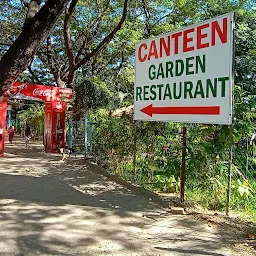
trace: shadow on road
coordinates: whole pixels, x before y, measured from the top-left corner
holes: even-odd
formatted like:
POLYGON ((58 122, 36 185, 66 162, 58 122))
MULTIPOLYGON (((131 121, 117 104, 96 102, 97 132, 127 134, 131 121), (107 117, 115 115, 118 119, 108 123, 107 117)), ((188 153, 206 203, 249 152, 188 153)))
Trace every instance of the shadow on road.
POLYGON ((221 248, 233 242, 229 240, 223 242, 227 237, 217 230, 209 230, 199 222, 187 216, 169 216, 168 220, 159 218, 150 218, 142 217, 145 212, 159 212, 163 210, 151 201, 122 187, 103 176, 90 170, 85 162, 71 160, 66 163, 60 161, 61 156, 42 153, 42 147, 34 144, 30 148, 22 149, 22 142, 16 144, 8 146, 6 156, 0 159, 0 250, 0 255, 32 255, 113 255, 172 255, 176 256, 187 255, 210 255, 214 256, 227 255, 218 252, 221 248))
POLYGON ((83 176, 79 176, 75 178, 67 177, 63 178, 63 180, 56 176, 43 176, 39 177, 27 176, 4 174, 0 174, 0 199, 11 199, 34 203, 42 203, 45 205, 51 205, 58 206, 69 205, 88 206, 112 209, 116 209, 119 211, 130 211, 135 212, 142 209, 154 209, 156 205, 148 201, 143 197, 137 196, 123 188, 106 179, 102 183, 103 176, 98 179, 98 175, 87 174, 83 176), (71 186, 76 186, 76 189, 71 186))

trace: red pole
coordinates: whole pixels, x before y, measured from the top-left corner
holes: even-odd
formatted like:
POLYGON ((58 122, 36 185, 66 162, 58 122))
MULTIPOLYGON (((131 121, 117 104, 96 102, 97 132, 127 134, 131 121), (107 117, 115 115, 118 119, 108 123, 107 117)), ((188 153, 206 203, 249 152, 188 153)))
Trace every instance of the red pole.
POLYGON ((6 123, 7 104, 8 97, 4 97, 2 102, 0 104, 0 156, 2 156, 4 155, 5 141, 6 123))

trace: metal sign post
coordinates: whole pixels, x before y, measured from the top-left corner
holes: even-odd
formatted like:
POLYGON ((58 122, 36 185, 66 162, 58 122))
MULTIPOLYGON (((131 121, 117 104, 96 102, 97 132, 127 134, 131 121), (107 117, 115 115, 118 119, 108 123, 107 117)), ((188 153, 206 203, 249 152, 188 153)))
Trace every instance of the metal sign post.
POLYGON ((231 191, 232 173, 232 168, 233 160, 232 156, 233 142, 233 125, 232 123, 229 127, 230 144, 229 153, 229 162, 228 175, 228 179, 227 196, 226 211, 226 215, 229 216, 230 207, 231 191))
POLYGON ((182 153, 182 163, 181 167, 180 184, 180 197, 181 201, 184 201, 185 199, 185 189, 186 171, 186 155, 187 137, 187 128, 185 127, 183 127, 183 132, 182 153))
POLYGON ((136 152, 137 148, 136 144, 137 144, 136 127, 136 122, 134 119, 133 126, 133 140, 134 138, 133 143, 134 143, 133 148, 133 171, 135 179, 135 182, 137 178, 136 167, 136 152))

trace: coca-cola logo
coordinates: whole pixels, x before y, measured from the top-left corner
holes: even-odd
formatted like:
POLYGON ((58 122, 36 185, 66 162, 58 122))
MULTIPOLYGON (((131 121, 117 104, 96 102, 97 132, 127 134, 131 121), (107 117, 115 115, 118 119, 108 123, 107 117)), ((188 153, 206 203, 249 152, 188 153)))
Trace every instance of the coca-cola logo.
POLYGON ((14 85, 11 85, 8 91, 8 95, 11 96, 15 96, 15 95, 20 93, 23 89, 27 89, 27 85, 22 83, 18 86, 14 85))
POLYGON ((34 96, 38 96, 43 97, 41 96, 47 97, 51 97, 52 95, 52 90, 50 89, 45 89, 41 90, 37 88, 35 90, 34 88, 33 94, 34 96))

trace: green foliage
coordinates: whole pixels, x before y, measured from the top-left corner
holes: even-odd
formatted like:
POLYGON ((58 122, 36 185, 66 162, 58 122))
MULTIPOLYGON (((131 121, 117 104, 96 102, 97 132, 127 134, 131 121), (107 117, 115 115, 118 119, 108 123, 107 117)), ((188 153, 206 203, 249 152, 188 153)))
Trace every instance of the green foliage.
POLYGON ((245 11, 238 13, 235 34, 235 45, 236 53, 235 51, 236 61, 235 65, 236 67, 236 75, 235 77, 236 83, 248 91, 255 93, 256 89, 255 74, 256 69, 255 65, 256 59, 255 43, 256 37, 256 13, 243 10, 245 11))
POLYGON ((235 187, 236 191, 236 196, 241 200, 249 200, 250 197, 253 197, 253 192, 249 185, 248 186, 248 181, 246 180, 242 181, 239 179, 237 179, 237 183, 235 187))
POLYGON ((169 176, 171 177, 166 177, 162 175, 156 175, 154 176, 155 180, 156 188, 158 191, 171 193, 178 192, 180 188, 180 179, 176 180, 174 176, 174 175, 169 176))
POLYGON ((34 138, 41 139, 43 133, 44 117, 44 106, 43 106, 40 104, 36 104, 26 110, 24 110, 19 113, 19 117, 21 121, 21 126, 24 127, 27 122, 30 125, 32 133, 32 135, 34 138))
POLYGON ((97 77, 93 77, 92 79, 87 78, 85 79, 81 79, 76 85, 74 89, 75 98, 73 106, 73 111, 75 116, 80 117, 85 115, 90 110, 96 109, 107 105, 112 97, 112 93, 111 92, 103 81, 97 79, 97 77))
POLYGON ((0 58, 4 54, 9 47, 17 37, 21 31, 25 19, 26 13, 25 7, 24 9, 22 5, 15 5, 14 1, 0 1, 0 10, 1 14, 0 19, 0 58))
MULTIPOLYGON (((132 116, 123 114, 120 118, 111 116, 109 111, 102 109, 90 115, 90 120, 97 122, 94 145, 97 162, 102 164, 113 172, 119 174, 125 179, 131 180, 149 189, 161 192, 178 192, 181 161, 181 133, 183 124, 168 122, 164 123, 156 122, 133 122, 132 116), (134 169, 133 161, 134 157, 134 144, 136 140, 136 168, 134 169)), ((225 210, 226 200, 226 192, 228 177, 228 166, 230 139, 228 127, 219 125, 185 124, 188 129, 188 138, 186 154, 186 171, 187 175, 186 186, 186 192, 188 196, 196 200, 206 207, 213 210, 225 210)), ((232 194, 231 206, 233 211, 237 211, 241 208, 249 214, 252 219, 256 220, 256 215, 252 214, 256 202, 254 193, 256 173, 254 163, 256 153, 255 147, 248 145, 255 131, 255 114, 253 107, 255 100, 254 96, 237 85, 235 91, 235 110, 236 118, 234 124, 233 169, 232 194), (236 181, 242 179, 241 185, 236 181)))

